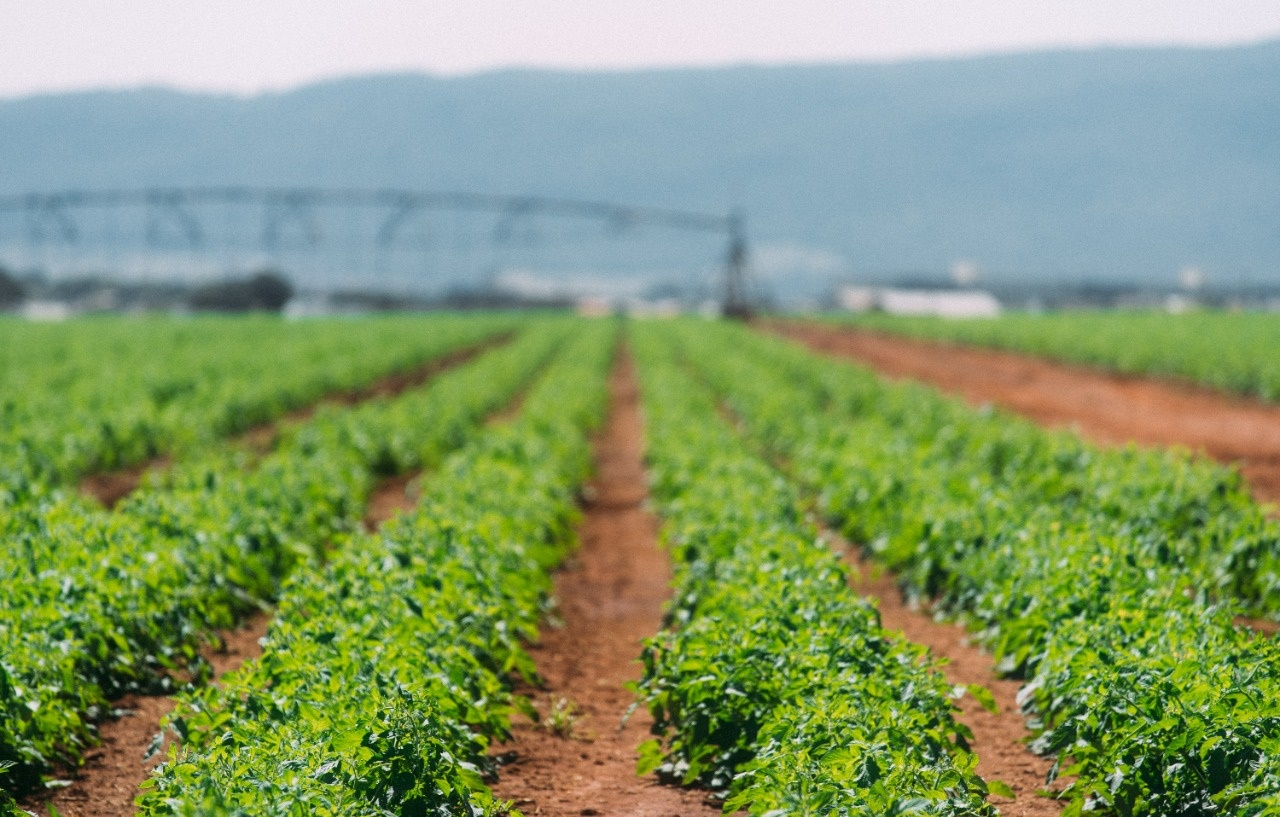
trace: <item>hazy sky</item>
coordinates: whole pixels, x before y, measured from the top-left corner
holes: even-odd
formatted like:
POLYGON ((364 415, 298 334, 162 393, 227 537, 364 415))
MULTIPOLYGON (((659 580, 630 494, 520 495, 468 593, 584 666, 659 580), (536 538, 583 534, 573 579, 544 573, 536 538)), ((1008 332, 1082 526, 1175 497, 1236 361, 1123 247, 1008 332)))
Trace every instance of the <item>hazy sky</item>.
POLYGON ((593 68, 889 59, 1102 44, 1228 44, 1280 37, 1280 0, 737 0, 223 0, 5 0, 0 15, 0 96, 10 97, 46 91, 153 84, 242 93, 291 87, 319 77, 408 69, 452 74, 515 65, 593 68))

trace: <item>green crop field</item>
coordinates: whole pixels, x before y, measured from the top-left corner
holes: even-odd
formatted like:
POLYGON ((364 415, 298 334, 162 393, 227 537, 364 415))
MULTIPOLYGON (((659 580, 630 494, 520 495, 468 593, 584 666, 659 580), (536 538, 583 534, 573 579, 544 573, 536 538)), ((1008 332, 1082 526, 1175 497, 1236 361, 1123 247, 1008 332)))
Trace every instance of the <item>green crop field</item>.
MULTIPOLYGON (((50 325, 0 323, 0 814, 16 817, 82 777, 125 696, 160 696, 172 704, 156 746, 164 761, 138 779, 135 807, 143 815, 501 815, 526 808, 492 794, 519 725, 535 714, 540 632, 559 626, 554 575, 577 566, 581 520, 592 511, 591 471, 624 374, 639 391, 647 485, 630 502, 652 512, 673 579, 661 624, 632 648, 638 672, 626 698, 653 721, 651 738, 626 750, 638 776, 704 792, 716 809, 760 815, 920 815, 990 817, 1010 807, 1013 787, 980 767, 984 750, 957 704, 963 696, 997 709, 984 685, 953 682, 947 662, 884 624, 876 602, 852 589, 850 560, 831 543, 836 530, 892 579, 930 627, 961 627, 1021 689, 1013 741, 1052 762, 1044 786, 1065 815, 1280 815, 1280 648, 1256 622, 1280 620, 1280 523, 1252 498, 1240 472, 1182 451, 1098 447, 992 409, 977 409, 918 384, 892 384, 867 371, 742 324, 688 319, 625 322, 551 315, 431 315, 337 320, 101 318, 50 325), (207 655, 222 633, 255 616, 268 617, 260 653, 216 680, 207 655), (84 478, 122 467, 142 472, 140 483, 109 509, 81 489, 84 478), (381 485, 414 475, 412 505, 378 526, 366 516, 381 485)), ((1009 336, 1066 344, 1069 330, 1117 348, 1102 364, 1197 378, 1153 365, 1124 339, 1142 334, 1153 349, 1177 332, 1249 336, 1232 360, 1254 359, 1256 381, 1217 384, 1262 393, 1264 316, 1190 315, 1187 325, 1145 315, 1008 319, 1009 336)), ((877 326, 936 334, 932 322, 874 321, 877 326)), ((612 731, 622 712, 597 717, 596 731, 612 731)))

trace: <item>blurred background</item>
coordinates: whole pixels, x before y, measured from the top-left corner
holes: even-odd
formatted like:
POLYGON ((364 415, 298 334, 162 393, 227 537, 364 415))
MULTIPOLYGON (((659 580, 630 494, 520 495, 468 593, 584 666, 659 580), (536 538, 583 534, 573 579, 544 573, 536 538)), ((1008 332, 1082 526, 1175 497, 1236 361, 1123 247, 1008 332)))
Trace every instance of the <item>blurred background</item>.
POLYGON ((623 4, 569 0, 407 2, 81 2, 10 6, 0 35, 0 306, 38 319, 91 311, 284 308, 296 314, 429 306, 575 305, 582 310, 717 310, 735 296, 757 308, 877 310, 964 315, 1077 306, 1151 306, 1175 311, 1206 305, 1280 310, 1280 10, 1270 0, 1014 2, 1010 0, 872 2, 720 0, 623 4))

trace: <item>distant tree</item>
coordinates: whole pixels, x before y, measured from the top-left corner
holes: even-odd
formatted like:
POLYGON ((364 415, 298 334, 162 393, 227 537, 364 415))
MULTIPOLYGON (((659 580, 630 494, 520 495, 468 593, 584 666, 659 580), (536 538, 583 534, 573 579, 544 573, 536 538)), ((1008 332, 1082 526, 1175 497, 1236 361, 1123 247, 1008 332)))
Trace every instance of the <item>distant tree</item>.
POLYGON ((273 271, 263 271, 251 277, 247 283, 252 294, 255 307, 272 311, 280 311, 293 296, 294 290, 290 282, 282 275, 273 271))
POLYGON ((6 308, 16 306, 25 299, 25 290, 22 284, 10 273, 4 268, 0 266, 0 308, 6 308))
POLYGON ((293 295, 294 291, 289 281, 276 270, 264 270, 246 279, 238 279, 205 285, 193 291, 189 301, 192 308, 199 310, 235 312, 254 311, 280 311, 293 295))

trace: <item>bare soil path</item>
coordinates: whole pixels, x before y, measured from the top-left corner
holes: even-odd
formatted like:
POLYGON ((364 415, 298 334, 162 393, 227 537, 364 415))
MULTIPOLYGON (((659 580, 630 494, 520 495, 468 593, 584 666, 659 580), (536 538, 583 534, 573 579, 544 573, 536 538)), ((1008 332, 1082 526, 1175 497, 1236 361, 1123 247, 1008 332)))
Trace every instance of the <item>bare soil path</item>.
MULTIPOLYGON (((122 716, 99 724, 102 745, 86 754, 86 763, 75 775, 73 785, 53 791, 52 796, 33 797, 24 807, 43 817, 50 815, 47 803, 52 802, 62 817, 122 817, 135 814, 134 799, 139 793, 139 786, 166 757, 164 750, 149 759, 144 757, 160 728, 161 721, 173 708, 173 699, 158 695, 129 695, 114 704, 122 716)), ((216 679, 262 654, 260 639, 265 635, 271 619, 266 613, 257 613, 237 629, 220 633, 222 647, 206 651, 205 656, 213 668, 216 679)), ((370 496, 364 521, 366 530, 373 532, 394 515, 411 509, 415 503, 420 472, 415 471, 381 480, 370 496)))
MULTIPOLYGON (((27 797, 22 806, 41 817, 51 814, 47 804, 52 803, 63 817, 127 817, 136 813, 134 802, 142 782, 166 756, 164 752, 145 758, 165 716, 173 709, 174 699, 163 695, 130 695, 113 703, 120 715, 98 724, 102 744, 87 753, 85 764, 78 770, 67 770, 71 785, 40 795, 27 797)), ((261 638, 265 636, 272 617, 262 611, 248 618, 239 628, 218 633, 221 646, 204 651, 216 679, 262 654, 261 638)), ((363 522, 367 532, 376 532, 386 521, 415 507, 425 473, 416 470, 378 480, 369 497, 363 522)), ((493 427, 517 417, 527 392, 527 384, 509 403, 486 418, 485 427, 493 427)), ((461 363, 503 340, 492 340, 434 362, 433 373, 461 363)), ((392 395, 416 384, 400 376, 394 385, 381 385, 382 391, 367 397, 392 395)), ((304 412, 314 412, 314 406, 292 414, 294 421, 304 419, 304 412)), ((420 369, 421 383, 431 376, 420 369)), ((361 400, 349 397, 347 405, 353 405, 361 400)), ((275 425, 264 427, 275 434, 275 425)))
MULTIPOLYGON (((1238 464, 1259 501, 1280 502, 1280 408, 1193 385, 1122 375, 1001 351, 924 341, 851 328, 769 321, 764 328, 829 355, 854 360, 890 378, 916 380, 952 393, 975 405, 994 404, 1049 427, 1069 427, 1095 443, 1106 445, 1176 446, 1189 449, 1222 462, 1238 464)), ((859 559, 852 548, 848 551, 862 574, 853 584, 859 592, 877 599, 884 624, 950 661, 945 670, 953 684, 979 683, 992 691, 1001 711, 997 716, 986 712, 970 697, 961 700, 962 720, 974 731, 981 775, 1009 783, 1019 795, 1014 804, 994 797, 1004 815, 1054 815, 1061 811, 1060 803, 1032 795, 1042 784, 1051 763, 1028 752, 1021 742, 1027 734, 1014 699, 1021 683, 997 678, 990 655, 968 644, 963 628, 934 621, 926 612, 909 608, 903 601, 892 575, 859 559)))
MULTIPOLYGON (((398 514, 409 511, 416 505, 421 492, 421 484, 426 476, 422 470, 413 470, 408 472, 384 478, 376 483, 367 501, 364 525, 367 532, 375 532, 386 522, 398 514)), ((536 377, 517 392, 507 405, 489 415, 484 422, 484 426, 491 429, 512 422, 519 416, 532 383, 536 381, 536 377)))
POLYGON ((766 329, 801 342, 819 352, 855 360, 889 377, 917 380, 958 395, 973 404, 994 404, 1050 427, 1072 427, 1087 439, 1106 445, 1180 446, 1222 462, 1238 464, 1259 501, 1280 502, 1280 407, 1192 385, 1106 373, 1094 369, 996 350, 950 345, 849 328, 807 323, 774 321, 763 324, 766 329))
MULTIPOLYGON (((1030 736, 1015 698, 1022 683, 998 677, 992 656, 970 642, 963 627, 934 619, 927 610, 911 606, 904 600, 892 573, 862 557, 860 549, 814 518, 824 540, 854 568, 848 579, 853 592, 876 603, 884 629, 899 633, 904 640, 927 647, 933 655, 946 661, 943 671, 950 685, 979 685, 992 692, 998 711, 990 712, 968 693, 957 702, 960 712, 958 720, 972 731, 974 738, 969 747, 979 756, 978 773, 986 780, 997 780, 1008 784, 1016 794, 1014 800, 994 795, 989 798, 1005 817, 1057 817, 1064 804, 1036 794, 1046 788, 1046 778, 1053 762, 1032 754, 1024 743, 1030 736)), ((746 433, 742 420, 723 402, 719 407, 722 418, 741 433, 746 433)), ((784 460, 774 459, 774 465, 785 475, 789 466, 784 460)))
MULTIPOLYGON (((950 685, 978 685, 992 692, 998 711, 990 712, 968 693, 956 703, 960 711, 958 720, 974 733, 970 748, 979 758, 977 770, 984 780, 998 780, 1012 787, 1014 800, 992 794, 989 799, 997 805, 1003 817, 1057 817, 1066 804, 1038 794, 1049 789, 1060 790, 1064 783, 1061 778, 1049 787, 1045 779, 1054 762, 1031 753, 1025 742, 1031 736, 1015 699, 1022 682, 1000 678, 991 654, 970 643, 965 629, 958 625, 934 619, 927 610, 909 605, 903 598, 893 574, 861 556, 860 549, 815 519, 826 542, 854 568, 849 577, 849 585, 859 595, 875 602, 884 629, 899 633, 904 640, 926 647, 935 656, 946 661, 943 671, 950 685)), ((741 433, 747 433, 742 420, 723 402, 718 407, 723 419, 741 433)), ((774 465, 785 474, 790 466, 786 461, 774 458, 774 465)))
MULTIPOLYGON (((969 747, 979 756, 978 773, 986 780, 997 780, 1008 784, 1016 794, 1014 800, 994 795, 989 798, 1005 817, 1057 817, 1064 804, 1036 794, 1047 788, 1045 780, 1053 762, 1029 752, 1024 742, 1030 735, 1015 699, 1021 683, 998 677, 991 655, 970 643, 963 627, 935 620, 926 610, 909 605, 903 598, 892 573, 862 557, 860 549, 815 518, 814 523, 820 528, 823 539, 853 567, 848 583, 854 592, 876 604, 884 629, 901 634, 902 639, 928 648, 933 655, 946 661, 943 671, 950 685, 976 684, 990 690, 997 704, 997 712, 989 712, 969 693, 956 702, 960 710, 958 720, 972 731, 974 738, 969 747)), ((723 420, 743 434, 747 433, 743 420, 722 401, 717 407, 723 420)), ((785 475, 790 464, 776 456, 770 460, 785 475)))
MULTIPOLYGON (((48 817, 50 802, 62 817, 124 817, 135 814, 134 798, 139 794, 139 786, 156 766, 167 758, 164 750, 147 759, 147 752, 160 728, 160 721, 172 710, 173 700, 167 696, 131 694, 113 704, 121 716, 102 722, 99 727, 102 744, 86 754, 86 763, 70 778, 71 785, 27 798, 22 807, 42 817, 48 817)), ((265 634, 271 617, 261 611, 247 619, 239 628, 219 633, 221 647, 207 650, 204 656, 212 666, 216 679, 261 654, 260 640, 265 634)))
POLYGON ((612 403, 608 423, 595 442, 596 477, 587 490, 580 551, 555 577, 562 628, 544 628, 541 642, 530 649, 546 684, 530 692, 545 724, 516 723, 513 742, 494 748, 496 754, 515 757, 503 768, 494 793, 513 802, 525 815, 599 815, 639 817, 691 817, 720 814, 719 808, 705 803, 702 792, 660 785, 654 776, 636 777, 636 746, 649 737, 650 717, 640 709, 619 729, 622 717, 635 698, 621 685, 639 677, 641 640, 660 630, 663 604, 669 595, 670 572, 666 556, 657 545, 658 522, 642 505, 648 493, 643 463, 643 429, 632 362, 623 354, 610 380, 612 403), (581 715, 567 736, 556 735, 548 726, 548 716, 559 701, 568 701, 581 715))
POLYGON ((416 503, 419 490, 419 481, 422 475, 419 470, 383 479, 375 487, 368 500, 364 522, 365 529, 369 532, 374 532, 395 515, 410 510, 416 503))
POLYGON ((824 536, 837 551, 843 553, 857 571, 850 577, 850 585, 859 594, 876 600, 883 625, 887 630, 900 632, 906 640, 925 646, 935 655, 948 661, 943 670, 949 682, 955 685, 977 684, 991 691, 999 710, 993 714, 982 707, 972 695, 967 694, 958 701, 960 722, 968 726, 975 735, 970 747, 979 757, 978 772, 985 780, 999 780, 1009 785, 1017 795, 1014 801, 996 795, 990 798, 1004 817, 1057 817, 1065 804, 1035 793, 1046 788, 1045 780, 1053 762, 1029 752, 1023 740, 1030 736, 1016 702, 1020 682, 997 677, 991 655, 970 643, 964 628, 950 623, 935 621, 927 611, 913 608, 904 602, 892 574, 862 559, 857 549, 829 530, 824 530, 824 536))

